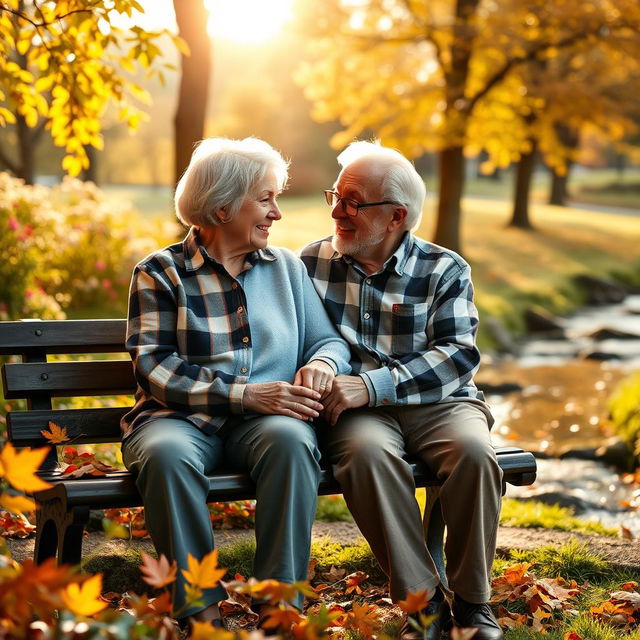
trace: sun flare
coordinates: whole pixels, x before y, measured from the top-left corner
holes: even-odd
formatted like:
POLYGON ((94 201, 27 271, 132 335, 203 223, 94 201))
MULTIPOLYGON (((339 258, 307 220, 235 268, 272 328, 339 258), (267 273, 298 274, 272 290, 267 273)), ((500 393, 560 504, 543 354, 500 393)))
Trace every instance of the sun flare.
POLYGON ((262 44, 276 37, 284 25, 292 19, 293 7, 293 0, 204 0, 210 13, 208 25, 210 37, 229 40, 243 44, 262 44))

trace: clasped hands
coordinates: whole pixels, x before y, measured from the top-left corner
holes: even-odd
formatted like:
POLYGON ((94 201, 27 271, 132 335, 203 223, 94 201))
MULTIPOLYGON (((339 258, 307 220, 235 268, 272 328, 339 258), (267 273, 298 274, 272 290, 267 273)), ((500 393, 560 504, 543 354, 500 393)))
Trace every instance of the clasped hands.
POLYGON ((260 413, 285 415, 306 421, 322 415, 329 424, 334 425, 342 412, 347 409, 368 405, 369 397, 367 387, 359 376, 335 375, 332 367, 326 362, 319 360, 313 360, 298 370, 292 384, 281 381, 265 383, 247 384, 243 397, 243 407, 260 413))

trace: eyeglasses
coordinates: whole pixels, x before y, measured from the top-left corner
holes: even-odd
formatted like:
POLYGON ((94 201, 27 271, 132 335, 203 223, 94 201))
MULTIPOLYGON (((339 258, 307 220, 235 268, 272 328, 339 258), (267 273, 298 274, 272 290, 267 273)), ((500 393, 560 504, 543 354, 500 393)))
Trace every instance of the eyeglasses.
POLYGON ((363 203, 359 203, 352 199, 340 197, 339 194, 331 190, 324 190, 324 193, 326 201, 329 206, 334 207, 340 202, 343 210, 349 216, 354 217, 358 215, 359 210, 368 207, 390 204, 400 205, 401 203, 394 201, 386 201, 363 203))

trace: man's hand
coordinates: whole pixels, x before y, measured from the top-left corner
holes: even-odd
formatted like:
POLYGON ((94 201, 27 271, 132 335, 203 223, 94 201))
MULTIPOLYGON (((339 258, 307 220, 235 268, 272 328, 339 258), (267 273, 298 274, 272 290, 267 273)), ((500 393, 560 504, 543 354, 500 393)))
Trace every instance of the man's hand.
POLYGON ((368 390, 362 378, 358 376, 339 375, 334 378, 332 392, 323 400, 324 404, 324 410, 323 415, 326 421, 334 426, 342 412, 348 409, 355 408, 368 405, 369 399, 369 395, 368 390))
POLYGON ((324 397, 332 390, 333 383, 335 376, 333 368, 326 362, 319 360, 313 360, 300 368, 296 373, 293 383, 293 385, 305 387, 318 392, 324 397))

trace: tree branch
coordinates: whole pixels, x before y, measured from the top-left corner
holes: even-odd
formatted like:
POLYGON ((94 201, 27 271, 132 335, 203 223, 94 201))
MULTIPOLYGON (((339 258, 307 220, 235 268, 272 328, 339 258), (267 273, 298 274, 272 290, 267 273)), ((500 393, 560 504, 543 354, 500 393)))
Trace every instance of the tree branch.
MULTIPOLYGON (((13 9, 2 3, 0 3, 0 12, 5 11, 31 24, 36 29, 47 27, 56 22, 76 13, 93 13, 93 8, 74 10, 62 15, 56 15, 52 21, 47 22, 43 19, 39 24, 25 14, 19 11, 13 9)), ((42 14, 38 6, 34 4, 40 13, 42 16, 42 14)), ((93 2, 94 7, 98 2, 93 2)))

